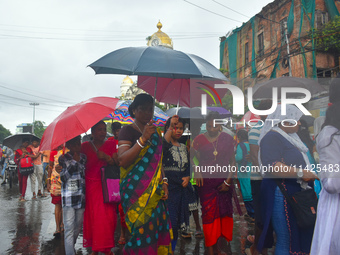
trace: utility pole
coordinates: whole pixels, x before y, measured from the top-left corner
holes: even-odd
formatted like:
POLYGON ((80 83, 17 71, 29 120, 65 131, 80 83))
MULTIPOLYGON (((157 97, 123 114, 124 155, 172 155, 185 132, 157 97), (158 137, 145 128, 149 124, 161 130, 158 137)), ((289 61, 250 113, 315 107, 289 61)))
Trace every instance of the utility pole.
POLYGON ((289 76, 292 77, 291 63, 290 58, 290 52, 289 43, 288 30, 287 21, 284 22, 285 33, 285 37, 287 48, 287 56, 289 71, 289 76))
POLYGON ((33 106, 33 119, 32 132, 33 136, 34 135, 34 131, 35 117, 35 106, 38 106, 40 104, 38 103, 32 102, 34 103, 28 103, 33 106))

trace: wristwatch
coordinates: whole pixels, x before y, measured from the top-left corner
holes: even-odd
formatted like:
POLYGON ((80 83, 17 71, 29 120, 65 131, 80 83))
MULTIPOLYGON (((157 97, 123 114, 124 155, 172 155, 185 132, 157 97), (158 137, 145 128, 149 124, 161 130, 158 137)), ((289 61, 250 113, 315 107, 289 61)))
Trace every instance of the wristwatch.
POLYGON ((303 174, 303 169, 301 168, 299 168, 297 174, 298 177, 301 178, 303 177, 304 173, 303 174))

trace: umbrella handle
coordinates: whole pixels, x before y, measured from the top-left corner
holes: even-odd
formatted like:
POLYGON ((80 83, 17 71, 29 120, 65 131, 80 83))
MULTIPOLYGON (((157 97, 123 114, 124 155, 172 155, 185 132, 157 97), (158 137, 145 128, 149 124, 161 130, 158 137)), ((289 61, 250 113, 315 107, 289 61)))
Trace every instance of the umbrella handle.
POLYGON ((154 119, 155 111, 156 96, 157 88, 158 77, 156 76, 155 88, 154 95, 154 99, 153 110, 153 114, 152 119, 154 119))

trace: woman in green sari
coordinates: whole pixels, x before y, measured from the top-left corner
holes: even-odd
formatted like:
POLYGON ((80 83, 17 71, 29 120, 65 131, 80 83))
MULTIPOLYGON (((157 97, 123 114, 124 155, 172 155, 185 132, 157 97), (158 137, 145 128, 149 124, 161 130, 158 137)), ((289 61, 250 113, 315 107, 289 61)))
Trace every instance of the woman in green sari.
POLYGON ((171 245, 172 231, 167 208, 165 201, 168 197, 167 180, 164 176, 162 168, 162 137, 160 132, 153 124, 152 118, 153 114, 153 99, 150 95, 144 94, 138 94, 129 108, 129 113, 135 120, 133 124, 123 127, 119 134, 118 155, 121 167, 121 176, 120 189, 122 206, 125 214, 125 221, 132 237, 126 244, 124 250, 124 254, 142 254, 155 255, 160 254, 164 255, 172 253, 171 245))

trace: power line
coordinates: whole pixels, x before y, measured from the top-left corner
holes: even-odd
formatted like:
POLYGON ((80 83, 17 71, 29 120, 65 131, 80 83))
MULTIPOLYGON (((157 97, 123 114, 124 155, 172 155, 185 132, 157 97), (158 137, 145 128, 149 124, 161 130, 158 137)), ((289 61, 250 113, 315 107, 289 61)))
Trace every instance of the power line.
MULTIPOLYGON (((22 101, 28 102, 32 102, 32 100, 29 100, 20 98, 7 95, 3 94, 0 94, 0 96, 3 96, 7 98, 10 98, 22 101)), ((65 108, 65 106, 53 105, 54 104, 42 103, 40 104, 49 106, 58 107, 65 108)))
MULTIPOLYGON (((97 30, 73 28, 62 28, 44 27, 30 26, 18 25, 4 24, 0 24, 0 26, 18 27, 22 28, 26 28, 45 29, 49 31, 52 30, 63 30, 74 31, 93 32, 98 32, 117 33, 129 33, 127 34, 135 33, 146 34, 149 32, 138 30, 139 31, 120 30, 97 30)), ((193 34, 209 34, 213 33, 211 31, 207 32, 195 32, 191 31, 185 32, 177 32, 175 31, 171 33, 174 34, 186 34, 184 35, 193 34)))
MULTIPOLYGON (((141 41, 145 41, 145 38, 135 39, 136 38, 130 39, 132 38, 116 39, 99 39, 93 38, 95 39, 77 38, 62 38, 52 37, 32 36, 14 35, 6 34, 0 34, 0 36, 13 38, 22 39, 31 39, 48 40, 52 40, 71 41, 83 41, 96 42, 100 41, 105 42, 119 41, 122 42, 141 41)), ((215 34, 217 35, 203 36, 188 36, 176 37, 172 37, 172 39, 181 40, 195 39, 210 38, 218 37, 219 35, 215 34)))
POLYGON ((214 2, 232 11, 238 14, 248 18, 252 18, 239 12, 233 9, 218 2, 214 0, 211 0, 214 2))
POLYGON ((12 89, 2 85, 0 85, 0 87, 5 88, 5 89, 13 91, 19 93, 26 95, 32 96, 38 98, 44 99, 46 100, 50 100, 50 101, 52 100, 56 102, 68 104, 72 104, 73 103, 62 101, 60 101, 56 99, 55 98, 51 99, 48 98, 35 95, 25 92, 20 91, 18 90, 12 89))
POLYGON ((225 16, 209 10, 200 6, 190 2, 186 0, 182 0, 190 4, 208 12, 224 18, 230 20, 237 22, 243 23, 241 22, 243 21, 236 20, 225 16))
MULTIPOLYGON (((303 52, 299 51, 299 49, 298 49, 294 51, 289 54, 284 55, 286 56, 281 56, 278 60, 271 64, 266 66, 265 67, 261 69, 256 71, 255 74, 260 72, 261 71, 266 69, 271 66, 275 65, 278 61, 280 61, 286 57, 289 56, 295 56, 310 52, 318 50, 318 48, 312 48, 308 50, 306 50, 303 52)), ((239 83, 252 75, 254 73, 250 73, 250 74, 246 76, 240 80, 235 83, 239 83)), ((298 39, 294 40, 296 41, 292 41, 295 43, 297 43, 298 39)), ((337 43, 332 43, 334 44, 330 44, 330 45, 334 45, 337 43)))
MULTIPOLYGON (((6 104, 11 105, 17 106, 29 109, 30 109, 33 107, 21 105, 10 102, 5 102, 7 101, 0 100, 0 102, 2 102, 6 104)), ((52 111, 61 113, 59 112, 61 111, 47 109, 41 108, 39 106, 39 110, 48 111, 52 111)))

